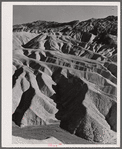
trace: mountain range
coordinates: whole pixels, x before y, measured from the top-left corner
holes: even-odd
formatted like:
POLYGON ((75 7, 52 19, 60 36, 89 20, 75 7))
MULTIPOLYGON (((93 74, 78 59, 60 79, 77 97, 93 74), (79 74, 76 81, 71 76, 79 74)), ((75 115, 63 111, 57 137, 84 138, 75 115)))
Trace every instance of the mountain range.
POLYGON ((34 132, 33 133, 41 138, 45 139, 51 136, 52 141, 56 139, 65 144, 89 144, 93 143, 110 144, 116 144, 117 138, 117 23, 117 16, 107 16, 109 17, 97 19, 93 18, 81 22, 77 20, 63 23, 43 21, 40 20, 30 23, 15 25, 13 27, 13 87, 12 111, 13 131, 13 136, 22 137, 27 139, 28 133, 34 132))

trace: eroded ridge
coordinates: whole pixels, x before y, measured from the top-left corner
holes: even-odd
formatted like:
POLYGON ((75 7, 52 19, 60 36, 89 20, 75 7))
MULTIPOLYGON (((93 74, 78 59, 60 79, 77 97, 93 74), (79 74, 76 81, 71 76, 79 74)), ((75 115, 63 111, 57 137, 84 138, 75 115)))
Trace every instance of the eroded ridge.
MULTIPOLYGON (((35 30, 33 34, 28 27, 28 31, 21 32, 21 29, 14 28, 13 47, 13 98, 12 111, 13 113, 12 118, 16 125, 21 127, 30 126, 35 126, 55 124, 59 124, 60 127, 77 136, 93 142, 116 144, 117 120, 117 49, 117 39, 116 30, 110 30, 97 33, 97 29, 93 27, 90 31, 84 31, 84 25, 89 26, 88 22, 97 20, 90 20, 85 24, 77 21, 66 24, 59 25, 57 29, 44 31, 35 30), (72 30, 67 32, 67 26, 71 26, 72 30)), ((108 18, 108 22, 117 20, 112 17, 108 18)), ((24 25, 23 29, 27 25, 24 25)), ((39 23, 35 22, 34 24, 39 23)))

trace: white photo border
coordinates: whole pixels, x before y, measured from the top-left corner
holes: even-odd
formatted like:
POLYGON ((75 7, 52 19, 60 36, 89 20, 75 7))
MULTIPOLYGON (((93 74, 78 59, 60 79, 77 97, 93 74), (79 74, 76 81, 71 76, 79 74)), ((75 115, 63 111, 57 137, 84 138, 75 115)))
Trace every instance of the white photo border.
POLYGON ((56 145, 58 146, 57 147, 104 147, 120 147, 120 131, 121 133, 120 126, 120 75, 121 71, 120 64, 120 53, 120 32, 121 34, 120 27, 120 2, 105 2, 101 1, 103 2, 2 2, 2 23, 1 21, 2 27, 2 31, 1 29, 2 35, 2 44, 1 55, 2 59, 1 63, 2 69, 2 96, 2 120, 1 124, 2 124, 1 128, 2 134, 2 139, 1 144, 2 142, 2 147, 27 147, 31 148, 36 147, 42 148, 40 147, 49 147, 48 144, 43 144, 45 145, 39 144, 25 144, 27 145, 21 144, 12 144, 12 76, 12 42, 13 36, 12 38, 13 19, 13 5, 42 5, 51 5, 67 5, 78 6, 82 5, 89 6, 117 6, 118 22, 118 52, 117 59, 118 57, 117 64, 118 68, 117 69, 117 96, 117 116, 118 114, 117 123, 117 144, 114 145, 106 144, 64 144, 61 146, 56 145))

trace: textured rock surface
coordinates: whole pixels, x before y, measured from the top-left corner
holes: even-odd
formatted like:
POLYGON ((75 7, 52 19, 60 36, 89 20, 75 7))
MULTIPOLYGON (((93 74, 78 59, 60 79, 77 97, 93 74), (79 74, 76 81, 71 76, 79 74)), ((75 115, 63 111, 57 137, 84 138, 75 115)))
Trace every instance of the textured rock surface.
POLYGON ((114 144, 116 143, 117 121, 117 51, 117 17, 110 16, 103 19, 91 19, 84 22, 74 21, 66 23, 61 23, 41 21, 37 21, 32 23, 17 25, 13 27, 13 96, 12 112, 13 112, 12 118, 15 123, 16 124, 21 127, 30 126, 44 126, 48 125, 46 128, 52 124, 59 124, 61 128, 66 130, 75 136, 94 142, 101 143, 109 143, 114 144))
MULTIPOLYGON (((116 116, 115 109, 112 105, 112 98, 110 102, 109 100, 109 105, 104 106, 103 102, 107 102, 105 101, 100 101, 99 97, 100 98, 102 98, 100 94, 99 93, 95 102, 95 100, 92 95, 88 88, 87 84, 77 77, 75 77, 72 75, 66 78, 64 75, 61 75, 60 79, 57 80, 59 81, 57 85, 53 87, 56 92, 56 95, 52 97, 57 104, 57 108, 60 110, 56 113, 56 118, 60 120, 61 120, 60 126, 65 129, 72 133, 77 135, 78 136, 92 141, 106 143, 115 143, 114 136, 115 138, 116 133, 114 132, 116 127, 114 122, 116 121, 116 116), (111 115, 113 120, 109 123, 109 119, 111 119, 110 115, 111 115), (106 119, 106 117, 109 117, 106 122, 105 117, 106 119), (97 105, 99 101, 99 108, 97 105), (109 110, 111 114, 108 113, 109 110), (102 113, 101 111, 102 108, 102 113)), ((57 76, 53 76, 54 79, 60 75, 57 72, 57 76)), ((114 107, 115 107, 116 103, 114 101, 114 107)), ((95 97, 95 92, 94 95, 95 97)))

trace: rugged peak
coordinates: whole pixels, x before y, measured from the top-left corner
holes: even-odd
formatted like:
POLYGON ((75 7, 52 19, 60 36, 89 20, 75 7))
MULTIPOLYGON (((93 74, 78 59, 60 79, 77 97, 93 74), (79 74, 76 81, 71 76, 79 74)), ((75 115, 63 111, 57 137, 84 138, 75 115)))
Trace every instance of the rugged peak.
POLYGON ((111 16, 106 17, 107 20, 112 21, 117 21, 117 16, 115 16, 111 15, 111 16))
POLYGON ((113 35, 117 35, 117 16, 109 16, 105 18, 102 18, 98 19, 92 18, 88 20, 82 21, 76 20, 68 22, 60 23, 52 21, 46 21, 40 20, 29 23, 22 24, 18 25, 14 25, 13 27, 13 31, 15 32, 22 31, 38 33, 45 32, 48 30, 52 29, 54 32, 58 32, 60 31, 64 33, 62 34, 68 34, 75 31, 75 32, 79 31, 90 32, 96 35, 97 34, 102 30, 105 29, 106 31, 107 32, 113 35))

